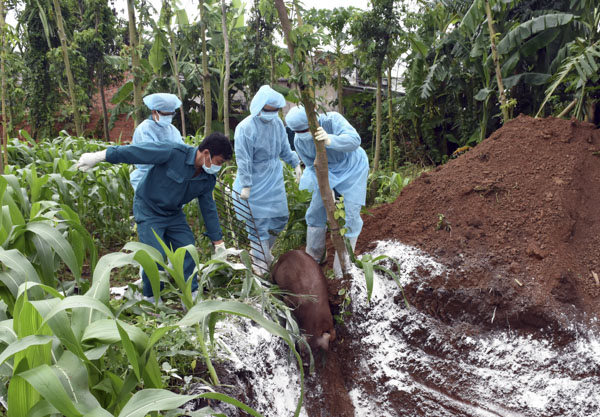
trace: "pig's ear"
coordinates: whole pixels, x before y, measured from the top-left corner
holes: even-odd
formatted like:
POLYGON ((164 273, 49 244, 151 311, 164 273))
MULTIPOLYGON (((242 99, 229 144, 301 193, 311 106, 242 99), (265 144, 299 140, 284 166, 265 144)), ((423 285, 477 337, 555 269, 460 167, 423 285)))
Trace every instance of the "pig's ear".
POLYGON ((317 340, 317 346, 326 351, 327 351, 329 346, 329 342, 331 338, 331 334, 330 333, 324 332, 317 340))

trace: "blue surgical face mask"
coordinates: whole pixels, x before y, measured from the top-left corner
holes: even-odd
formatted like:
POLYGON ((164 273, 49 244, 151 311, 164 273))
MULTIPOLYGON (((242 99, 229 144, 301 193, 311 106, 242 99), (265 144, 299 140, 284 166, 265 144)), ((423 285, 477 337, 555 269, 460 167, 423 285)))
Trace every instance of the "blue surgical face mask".
POLYGON ((157 122, 157 124, 164 127, 165 126, 167 126, 171 124, 174 116, 172 115, 167 116, 163 115, 159 115, 159 119, 157 122))
MULTIPOLYGON (((215 174, 219 172, 221 168, 221 166, 220 165, 212 164, 210 165, 212 166, 208 167, 203 163, 202 167, 204 171, 208 174, 215 174)), ((212 162, 212 159, 209 155, 209 160, 212 162)))
POLYGON ((263 121, 265 122, 269 122, 279 117, 278 111, 268 111, 262 110, 258 117, 263 121))
POLYGON ((295 137, 299 139, 300 140, 311 140, 313 139, 312 135, 309 130, 308 132, 299 133, 295 133, 295 137))

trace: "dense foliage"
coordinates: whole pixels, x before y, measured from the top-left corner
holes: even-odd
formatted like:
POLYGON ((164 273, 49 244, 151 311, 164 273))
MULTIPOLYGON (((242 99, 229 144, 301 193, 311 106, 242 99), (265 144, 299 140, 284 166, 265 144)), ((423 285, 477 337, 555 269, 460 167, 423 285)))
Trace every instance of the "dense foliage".
MULTIPOLYGON (((70 416, 140 415, 159 410, 175 409, 195 397, 231 402, 253 416, 259 413, 221 394, 178 395, 169 391, 177 370, 219 386, 212 362, 215 323, 227 313, 248 317, 289 343, 292 353, 300 332, 288 309, 277 297, 270 283, 252 273, 247 252, 231 249, 222 256, 212 257, 195 204, 185 208, 198 238, 196 246, 169 252, 165 261, 150 247, 136 243, 128 166, 103 164, 87 173, 76 172, 72 165, 81 153, 105 149, 111 122, 128 115, 139 121, 149 113, 135 98, 153 92, 171 92, 181 97, 184 106, 174 122, 196 144, 203 132, 233 127, 244 117, 253 94, 262 84, 271 84, 291 102, 298 102, 297 84, 320 87, 317 102, 321 111, 340 110, 359 132, 374 168, 369 178, 368 205, 392 202, 406 184, 427 166, 444 162, 458 149, 476 145, 516 114, 573 117, 599 123, 600 8, 595 0, 432 0, 415 3, 403 0, 372 0, 368 9, 305 10, 299 1, 287 1, 296 53, 308 62, 301 72, 291 73, 296 58, 280 45, 281 26, 271 0, 250 1, 245 12, 241 1, 201 1, 202 19, 192 20, 178 2, 164 0, 156 12, 146 0, 127 0, 133 13, 124 18, 108 0, 48 0, 0 1, 16 17, 17 25, 2 27, 2 92, 5 100, 4 131, 11 134, 5 149, 0 185, 0 398, 11 416, 60 414, 70 416), (110 100, 113 114, 104 111, 102 122, 73 137, 76 108, 86 123, 95 93, 100 93, 103 109, 110 100), (155 287, 166 280, 162 307, 142 301, 135 281, 141 264, 155 287), (182 259, 188 250, 199 268, 202 304, 192 300, 189 282, 184 281, 182 259), (123 281, 129 284, 123 300, 110 299, 109 287, 123 281), (204 362, 203 368, 190 363, 187 353, 204 362), (103 95, 111 85, 119 88, 113 97, 103 95), (228 90, 224 91, 226 69, 232 74, 228 90), (223 47, 227 38, 231 47, 228 61, 223 47), (224 107, 228 101, 232 116, 228 121, 224 107), (186 354, 172 353, 173 345, 186 354)), ((306 229, 304 217, 311 195, 299 189, 289 168, 284 172, 291 220, 275 246, 277 254, 304 244, 306 229)), ((230 165, 219 173, 222 183, 232 184, 236 168, 230 165)), ((378 259, 355 260, 371 273, 368 284, 378 259)), ((343 227, 343 201, 337 201, 336 217, 343 227)), ((336 319, 343 321, 343 309, 336 319)))

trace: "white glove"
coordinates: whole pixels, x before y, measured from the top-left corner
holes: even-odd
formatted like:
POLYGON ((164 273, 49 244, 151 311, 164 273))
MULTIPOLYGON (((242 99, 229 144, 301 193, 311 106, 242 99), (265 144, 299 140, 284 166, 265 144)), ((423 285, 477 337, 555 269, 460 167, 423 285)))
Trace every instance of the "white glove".
POLYGON ((323 141, 326 147, 327 146, 331 144, 331 140, 329 136, 325 130, 321 127, 318 127, 315 134, 315 139, 318 141, 323 141))
POLYGON ((75 168, 85 172, 94 166, 98 163, 106 160, 106 150, 95 152, 90 153, 86 153, 82 154, 79 160, 75 165, 75 168))
POLYGON ((222 243, 216 244, 214 245, 215 253, 216 254, 218 254, 225 251, 226 249, 225 243, 223 241, 222 243))
POLYGON ((244 187, 241 192, 240 197, 244 200, 248 200, 248 199, 250 195, 250 187, 244 187))
POLYGON ((302 169, 299 163, 295 168, 294 170, 296 182, 299 183, 302 175, 302 169))

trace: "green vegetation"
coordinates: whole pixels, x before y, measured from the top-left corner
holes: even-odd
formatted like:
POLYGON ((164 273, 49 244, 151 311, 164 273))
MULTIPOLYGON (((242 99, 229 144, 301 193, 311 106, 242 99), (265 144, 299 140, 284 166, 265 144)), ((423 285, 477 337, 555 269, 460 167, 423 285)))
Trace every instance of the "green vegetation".
MULTIPOLYGON (((272 1, 252 0, 245 11, 241 1, 201 1, 201 17, 194 22, 176 2, 165 0, 157 12, 145 1, 127 0, 127 18, 117 14, 106 0, 0 1, 0 9, 16 19, 14 26, 1 19, 2 150, 0 166, 0 397, 8 405, 7 416, 60 414, 65 416, 158 415, 158 411, 174 410, 195 397, 229 402, 251 415, 260 415, 237 400, 215 392, 189 396, 173 392, 198 379, 218 387, 220 378, 213 365, 215 325, 229 315, 246 316, 286 342, 303 372, 295 346, 301 340, 297 323, 268 280, 252 275, 248 253, 231 249, 213 259, 195 203, 184 208, 197 238, 196 246, 167 252, 166 260, 150 247, 137 243, 132 211, 133 191, 129 181, 130 166, 103 164, 87 173, 74 171, 73 163, 82 153, 101 150, 109 145, 109 131, 118 118, 131 117, 138 123, 148 115, 140 97, 155 92, 172 92, 184 103, 174 122, 192 144, 212 130, 230 132, 247 114, 246 105, 261 85, 270 83, 292 103, 301 100, 297 85, 333 90, 336 94, 315 97, 319 110, 337 109, 358 129, 371 162, 366 217, 371 206, 393 202, 405 186, 424 171, 477 144, 516 115, 573 117, 599 123, 600 8, 594 0, 437 0, 414 3, 403 0, 371 0, 368 9, 305 10, 297 1, 285 2, 293 27, 288 34, 297 48, 292 56, 276 42, 284 35, 272 1), (160 306, 141 301, 135 282, 140 264, 147 272, 154 288, 165 282, 160 306), (188 251, 196 261, 201 291, 195 302, 183 274, 183 257, 188 251), (90 126, 92 100, 99 92, 102 120, 90 126), (111 299, 109 289, 118 283, 130 286, 121 300, 111 299), (400 66, 404 71, 400 80, 394 80, 400 66), (112 97, 106 94, 110 87, 119 89, 112 97), (350 85, 354 73, 362 83, 350 85)), ((288 166, 284 172, 290 219, 275 248, 276 255, 304 244, 306 229, 304 216, 312 195, 299 189, 288 166)), ((364 272, 370 300, 375 270, 387 274, 401 284, 389 258, 364 256, 353 260, 364 272)), ((347 289, 341 289, 342 304, 335 320, 342 325, 351 301, 347 289)), ((232 163, 220 172, 220 181, 231 186, 236 172, 232 163)), ((451 233, 451 223, 440 213, 435 228, 451 233)), ((344 226, 343 201, 337 202, 336 219, 344 226)))

